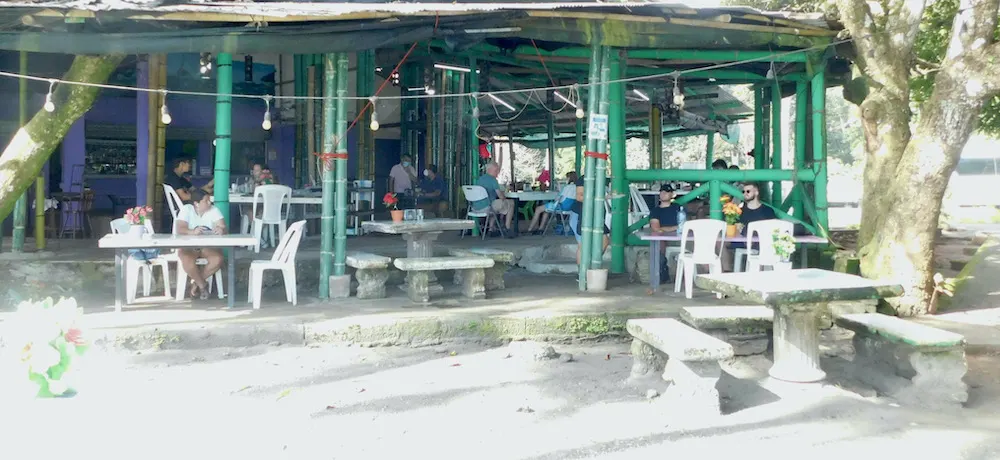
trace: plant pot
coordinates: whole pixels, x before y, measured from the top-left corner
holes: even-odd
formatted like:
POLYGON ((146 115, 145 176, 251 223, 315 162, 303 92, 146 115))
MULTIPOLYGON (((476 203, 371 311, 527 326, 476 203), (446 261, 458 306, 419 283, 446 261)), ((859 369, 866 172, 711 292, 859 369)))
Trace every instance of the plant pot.
POLYGON ((132 237, 137 237, 135 238, 142 237, 146 232, 146 227, 143 225, 131 225, 128 231, 128 235, 132 237))
POLYGON ((591 269, 587 271, 587 290, 590 292, 601 292, 606 291, 607 287, 608 273, 608 269, 591 269))
POLYGON ((726 230, 726 236, 731 238, 736 236, 740 233, 736 225, 727 225, 726 230))
POLYGON ((402 210, 391 210, 390 213, 392 221, 395 223, 403 222, 404 218, 404 211, 402 210))

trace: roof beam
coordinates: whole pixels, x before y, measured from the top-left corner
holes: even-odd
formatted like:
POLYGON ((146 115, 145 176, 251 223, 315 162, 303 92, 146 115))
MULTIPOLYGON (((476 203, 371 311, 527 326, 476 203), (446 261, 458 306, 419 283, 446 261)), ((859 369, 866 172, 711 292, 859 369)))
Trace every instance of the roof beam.
MULTIPOLYGON (((631 49, 627 51, 629 59, 675 60, 694 60, 708 62, 734 62, 748 60, 759 60, 765 62, 806 62, 808 53, 802 52, 790 53, 785 51, 733 50, 678 50, 656 49, 631 49)), ((548 57, 560 57, 590 59, 591 49, 582 47, 567 47, 549 51, 528 46, 519 46, 512 50, 506 49, 483 43, 473 46, 470 50, 475 52, 526 55, 548 57)), ((431 46, 444 47, 444 42, 436 39, 431 46)))

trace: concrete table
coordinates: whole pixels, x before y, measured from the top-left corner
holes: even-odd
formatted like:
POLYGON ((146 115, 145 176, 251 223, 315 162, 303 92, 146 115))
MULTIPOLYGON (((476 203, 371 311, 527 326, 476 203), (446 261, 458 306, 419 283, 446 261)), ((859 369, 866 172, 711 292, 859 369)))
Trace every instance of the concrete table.
MULTIPOLYGON (((443 231, 462 231, 472 229, 475 224, 473 220, 457 219, 426 219, 419 221, 405 221, 401 222, 383 221, 362 222, 362 229, 368 232, 402 235, 407 244, 407 258, 429 258, 434 257, 434 243, 443 231)), ((431 294, 443 292, 443 287, 438 283, 435 275, 431 272, 429 286, 431 294)), ((409 272, 406 279, 407 284, 411 281, 409 272)), ((405 284, 402 289, 408 289, 405 284)))
POLYGON ((760 303, 774 310, 774 364, 769 371, 769 375, 779 380, 807 383, 821 380, 826 377, 819 364, 819 334, 818 319, 825 309, 828 302, 876 299, 902 295, 904 289, 898 284, 869 280, 858 276, 818 269, 798 269, 788 271, 746 272, 709 275, 698 275, 694 283, 700 288, 728 295, 739 300, 760 303))
MULTIPOLYGON (((128 234, 109 234, 98 240, 98 248, 115 249, 115 312, 121 312, 125 293, 124 278, 124 268, 129 249, 167 249, 190 248, 227 248, 232 249, 227 257, 228 267, 228 285, 227 300, 229 309, 234 307, 235 291, 235 252, 238 248, 256 245, 256 238, 251 235, 232 234, 228 235, 180 235, 156 234, 139 237, 128 234)), ((178 263, 178 270, 182 269, 178 263)), ((177 288, 184 289, 184 285, 177 288)))

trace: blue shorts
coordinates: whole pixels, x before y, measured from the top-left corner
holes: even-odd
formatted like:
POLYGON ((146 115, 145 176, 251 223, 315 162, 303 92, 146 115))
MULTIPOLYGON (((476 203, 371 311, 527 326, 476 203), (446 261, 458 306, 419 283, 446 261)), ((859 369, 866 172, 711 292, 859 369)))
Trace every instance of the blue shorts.
POLYGON ((563 200, 562 202, 558 203, 554 201, 545 204, 545 210, 548 212, 552 212, 557 210, 562 211, 569 211, 572 205, 573 201, 571 200, 563 200))

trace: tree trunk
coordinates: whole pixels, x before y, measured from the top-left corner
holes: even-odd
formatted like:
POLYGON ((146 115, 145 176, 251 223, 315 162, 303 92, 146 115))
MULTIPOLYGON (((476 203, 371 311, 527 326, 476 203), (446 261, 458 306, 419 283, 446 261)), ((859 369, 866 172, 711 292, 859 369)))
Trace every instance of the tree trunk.
MULTIPOLYGON (((34 181, 54 150, 61 142, 72 125, 91 108, 101 89, 97 87, 69 84, 57 84, 52 97, 56 107, 52 113, 41 110, 24 126, 20 129, 0 156, 0 222, 9 215, 18 199, 34 181)), ((77 56, 62 80, 94 84, 104 84, 123 59, 123 54, 99 56, 77 56)))

